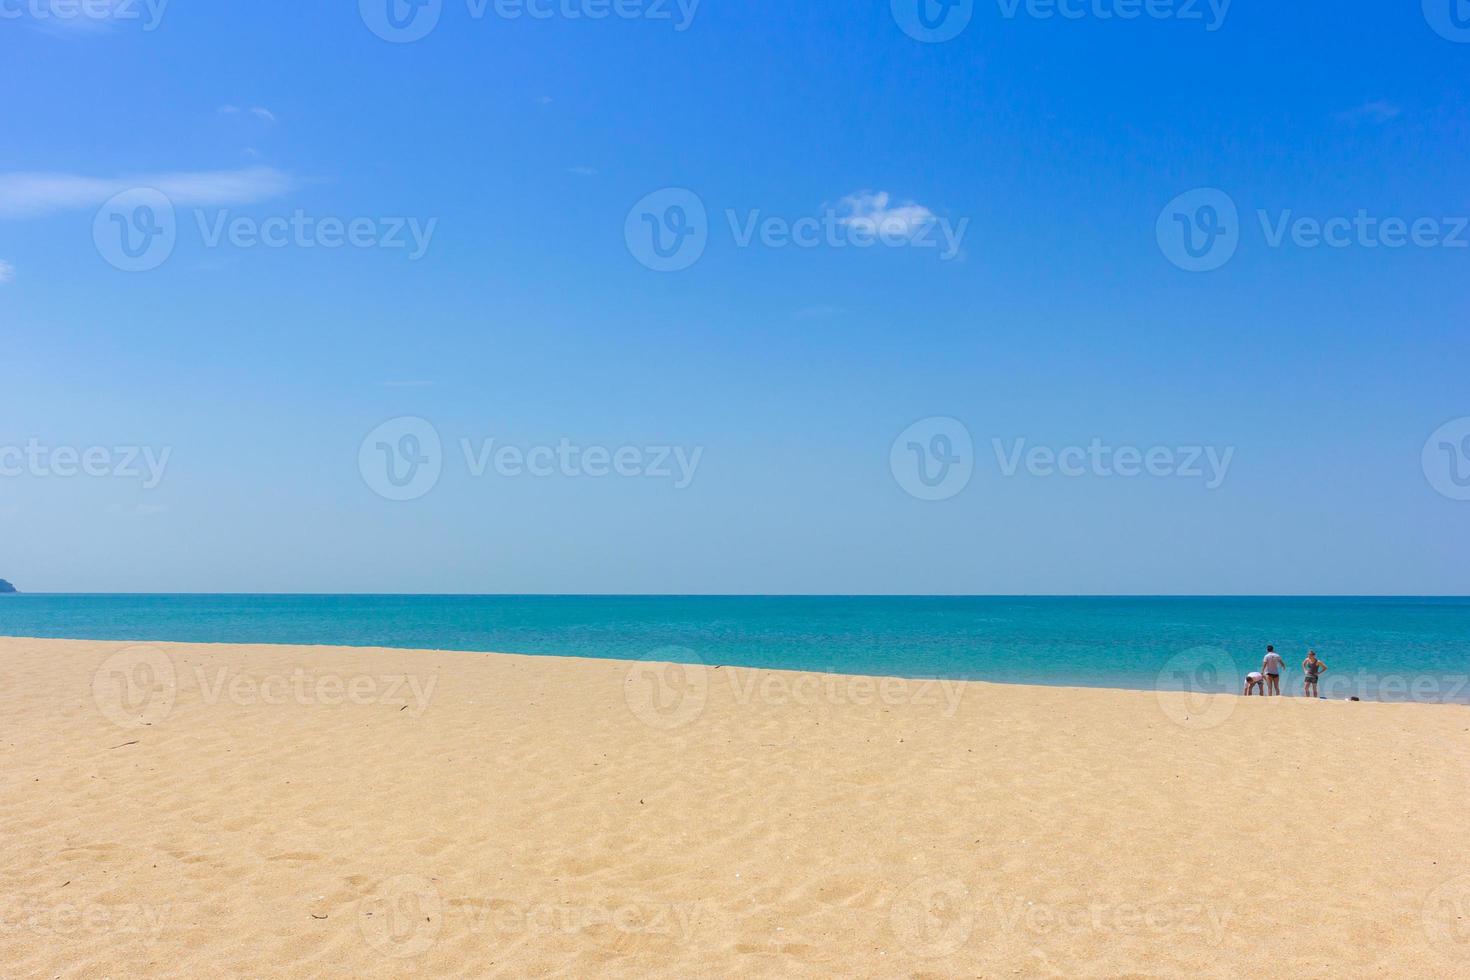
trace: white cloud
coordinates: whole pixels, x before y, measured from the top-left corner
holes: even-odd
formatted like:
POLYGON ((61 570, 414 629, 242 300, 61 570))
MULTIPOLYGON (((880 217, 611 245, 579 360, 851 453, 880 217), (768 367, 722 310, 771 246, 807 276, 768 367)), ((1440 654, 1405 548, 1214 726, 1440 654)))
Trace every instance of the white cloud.
POLYGON ((874 236, 915 237, 937 218, 927 207, 911 202, 892 204, 888 192, 861 191, 842 198, 841 209, 847 212, 838 219, 845 226, 874 236))
POLYGON ((222 206, 254 203, 274 198, 295 188, 298 182, 291 176, 267 166, 227 171, 177 172, 106 178, 49 172, 0 173, 0 217, 32 217, 57 212, 95 207, 122 191, 143 187, 157 189, 178 206, 222 206))
POLYGON ((273 112, 267 108, 260 106, 255 106, 245 109, 232 105, 223 105, 218 110, 218 114, 232 116, 246 113, 264 121, 269 124, 275 124, 277 120, 273 112))
POLYGON ((1367 102, 1352 109, 1336 113, 1335 118, 1340 121, 1353 124, 1364 122, 1383 124, 1399 116, 1403 112, 1400 107, 1384 99, 1378 99, 1367 102))
POLYGON ((0 285, 11 283, 14 279, 15 271, 13 264, 5 260, 0 260, 0 285))
POLYGON ((588 177, 595 176, 599 173, 595 168, 584 166, 575 166, 566 168, 566 172, 573 175, 588 177))

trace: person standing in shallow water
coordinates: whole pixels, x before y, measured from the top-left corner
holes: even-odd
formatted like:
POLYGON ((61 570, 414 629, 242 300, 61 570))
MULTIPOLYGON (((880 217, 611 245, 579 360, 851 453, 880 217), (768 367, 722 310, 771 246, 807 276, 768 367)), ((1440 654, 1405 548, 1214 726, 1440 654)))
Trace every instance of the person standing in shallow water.
POLYGON ((1303 662, 1304 678, 1303 692, 1305 697, 1318 698, 1318 678, 1327 668, 1324 662, 1318 659, 1315 651, 1309 650, 1306 660, 1303 662))
POLYGON ((1267 694, 1274 696, 1280 696, 1280 676, 1284 666, 1284 660, 1274 649, 1274 645, 1268 645, 1263 662, 1262 670, 1266 677, 1267 689, 1267 694))

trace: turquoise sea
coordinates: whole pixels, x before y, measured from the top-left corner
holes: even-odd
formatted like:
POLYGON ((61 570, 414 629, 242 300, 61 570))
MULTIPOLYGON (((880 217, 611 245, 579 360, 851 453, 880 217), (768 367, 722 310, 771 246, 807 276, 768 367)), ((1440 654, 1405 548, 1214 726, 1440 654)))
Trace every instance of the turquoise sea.
POLYGON ((1150 689, 1157 687, 1238 691, 1244 671, 1258 669, 1267 643, 1274 643, 1288 663, 1287 692, 1299 692, 1300 663, 1309 646, 1329 665, 1323 696, 1374 699, 1470 702, 1470 598, 914 597, 708 597, 22 594, 0 597, 0 635, 122 640, 315 644, 463 650, 629 659, 647 658, 844 673, 970 679, 1022 683, 1150 689))

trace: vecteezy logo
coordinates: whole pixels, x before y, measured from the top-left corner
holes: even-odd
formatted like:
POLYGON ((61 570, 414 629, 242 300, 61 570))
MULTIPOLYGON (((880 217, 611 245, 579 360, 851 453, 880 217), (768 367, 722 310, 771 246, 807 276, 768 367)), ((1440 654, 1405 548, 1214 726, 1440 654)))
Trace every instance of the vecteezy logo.
POLYGON ((624 678, 624 700, 633 714, 650 727, 669 732, 691 723, 701 715, 707 703, 709 691, 708 672, 700 658, 691 650, 683 647, 669 646, 656 649, 642 659, 631 664, 624 678))
POLYGON ((1425 934, 1438 952, 1448 959, 1470 964, 1470 873, 1443 883, 1427 897, 1422 910, 1422 921, 1425 934))
POLYGON ((967 887, 958 879, 921 878, 910 885, 894 899, 890 906, 890 928, 902 944, 916 955, 928 958, 952 955, 968 942, 974 927, 974 911, 967 887))
POLYGON ((1181 269, 1193 272, 1206 272, 1220 268, 1233 257, 1240 243, 1240 225, 1237 208, 1233 200, 1221 190, 1210 188, 1199 188, 1180 195, 1172 200, 1161 212, 1156 225, 1157 242, 1166 258, 1181 269))
POLYGON ((1225 650, 1211 647, 1196 647, 1176 655, 1167 662, 1157 677, 1156 692, 1160 708, 1167 717, 1183 727, 1202 730, 1218 727, 1231 717, 1239 700, 1236 696, 1243 681, 1233 657, 1225 650))
POLYGON ((1470 0, 1422 0, 1424 16, 1431 27, 1444 38, 1457 43, 1470 43, 1470 0))
POLYGON ((360 15, 367 27, 377 36, 392 43, 409 43, 422 39, 436 28, 442 12, 442 0, 359 0, 360 15))
POLYGON ((929 417, 913 423, 894 440, 890 450, 890 470, 895 480, 902 489, 915 498, 928 501, 946 500, 963 491, 972 478, 974 463, 973 439, 967 428, 957 419, 946 417, 929 417))
POLYGON ((117 194, 104 203, 94 217, 93 228, 94 244, 102 258, 114 267, 127 272, 149 271, 162 265, 171 255, 177 239, 177 224, 172 202, 160 191, 150 188, 134 188, 117 194))
POLYGON ((434 945, 442 928, 442 896, 432 881, 417 875, 400 875, 379 883, 373 892, 361 899, 358 905, 358 923, 360 931, 370 946, 389 957, 406 958, 421 955, 434 945))
POLYGON ((706 210, 701 199, 691 191, 681 188, 666 188, 647 195, 637 202, 629 212, 625 221, 625 240, 629 252, 644 266, 657 272, 673 272, 689 268, 703 255, 708 241, 709 229, 706 210))
POLYGON ((902 30, 913 39, 926 43, 938 43, 950 40, 962 33, 969 24, 973 15, 973 0, 891 0, 891 10, 893 18, 902 30))
POLYGON ((438 482, 442 469, 442 444, 437 430, 425 419, 414 417, 399 417, 383 423, 369 433, 360 444, 358 463, 363 480, 375 493, 388 500, 405 501, 419 498, 431 491, 438 482))
POLYGON ((1421 458, 1423 471, 1431 486, 1445 498, 1462 501, 1470 500, 1470 416, 1447 422, 1433 433, 1423 447, 1421 458))
POLYGON ((109 656, 98 668, 93 677, 93 698, 100 711, 118 727, 129 729, 139 728, 162 721, 172 712, 177 694, 175 669, 170 657, 157 647, 142 645, 128 646, 109 656))

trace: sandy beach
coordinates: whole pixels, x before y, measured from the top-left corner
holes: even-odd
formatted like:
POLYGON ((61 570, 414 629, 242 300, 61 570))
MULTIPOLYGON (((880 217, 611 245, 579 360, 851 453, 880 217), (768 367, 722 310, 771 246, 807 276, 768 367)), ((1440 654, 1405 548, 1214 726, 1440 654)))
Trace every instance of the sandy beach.
POLYGON ((0 773, 0 973, 7 977, 793 976, 1464 977, 1470 971, 1470 711, 1458 706, 1326 702, 866 678, 651 663, 397 650, 0 639, 0 692, 5 704, 0 773))

